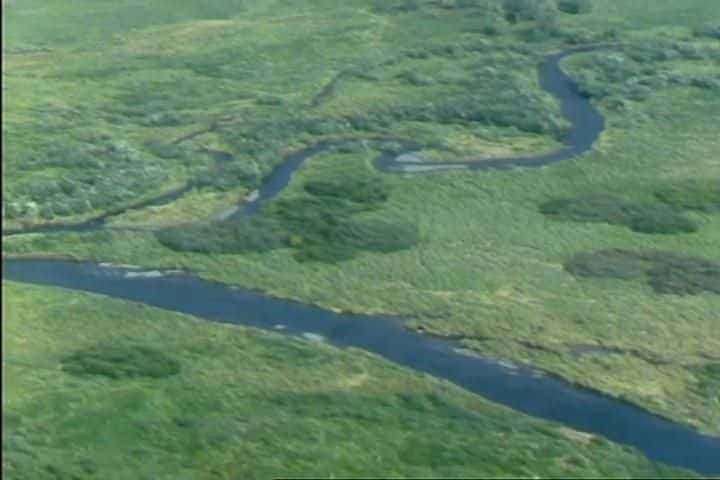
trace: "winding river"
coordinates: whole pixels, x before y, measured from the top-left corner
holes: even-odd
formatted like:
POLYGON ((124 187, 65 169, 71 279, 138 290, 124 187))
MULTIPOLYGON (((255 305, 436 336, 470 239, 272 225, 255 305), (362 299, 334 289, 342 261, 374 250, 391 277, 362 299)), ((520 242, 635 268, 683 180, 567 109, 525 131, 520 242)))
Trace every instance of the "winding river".
MULTIPOLYGON (((248 290, 201 279, 188 274, 146 272, 105 265, 61 260, 5 258, 3 262, 3 279, 80 290, 132 301, 225 323, 238 324, 323 339, 340 347, 356 347, 379 355, 390 361, 449 381, 491 400, 532 416, 555 421, 574 429, 602 436, 613 441, 635 447, 652 460, 692 469, 703 474, 720 474, 720 438, 701 434, 690 428, 659 417, 629 403, 546 376, 525 367, 512 366, 459 350, 453 342, 432 337, 406 329, 398 318, 336 313, 310 305, 271 297, 248 290)), ((572 123, 563 147, 546 155, 473 160, 460 163, 420 163, 411 153, 418 145, 404 141, 401 154, 385 152, 374 163, 383 172, 409 174, 454 170, 478 170, 541 166, 575 157, 589 150, 604 128, 603 116, 579 93, 576 84, 564 74, 559 63, 567 55, 599 48, 594 46, 577 48, 547 56, 539 68, 540 85, 559 100, 564 116, 572 123)), ((231 218, 252 216, 287 186, 294 172, 309 158, 336 146, 338 142, 324 141, 289 156, 266 180, 252 200, 241 206, 231 218)), ((89 230, 102 227, 103 221, 56 228, 51 230, 89 230)))

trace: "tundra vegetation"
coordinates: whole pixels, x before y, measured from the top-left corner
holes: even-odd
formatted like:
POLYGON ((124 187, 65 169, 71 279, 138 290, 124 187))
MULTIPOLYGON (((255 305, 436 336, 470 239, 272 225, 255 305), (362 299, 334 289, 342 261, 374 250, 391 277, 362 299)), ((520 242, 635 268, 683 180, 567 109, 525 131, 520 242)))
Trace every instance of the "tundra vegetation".
MULTIPOLYGON (((432 334, 462 339, 463 346, 486 355, 523 362, 711 433, 720 434, 717 370, 720 334, 717 264, 720 259, 720 175, 717 113, 720 109, 720 47, 712 20, 720 16, 716 0, 476 0, 377 0, 269 2, 254 0, 75 2, 71 5, 28 0, 6 6, 3 84, 3 227, 78 221, 192 184, 193 190, 169 204, 131 211, 109 220, 112 227, 96 231, 17 235, 3 238, 3 255, 53 255, 191 270, 203 277, 344 311, 393 314, 432 334), (546 54, 586 44, 607 44, 607 49, 567 57, 562 65, 606 118, 606 130, 589 154, 544 168, 406 176, 379 174, 371 164, 381 151, 402 150, 391 138, 416 141, 422 159, 448 161, 548 151, 560 145, 568 127, 555 100, 537 84, 537 66, 546 54), (325 139, 356 140, 342 149, 309 158, 284 191, 251 220, 213 221, 260 185, 288 155, 325 139), (605 354, 576 356, 577 345, 592 345, 605 354)), ((83 351, 90 364, 99 341, 81 346, 68 338, 67 356, 83 351)), ((179 373, 156 381, 182 382, 194 371, 182 363, 179 373)), ((164 352, 163 339, 144 346, 164 352)))

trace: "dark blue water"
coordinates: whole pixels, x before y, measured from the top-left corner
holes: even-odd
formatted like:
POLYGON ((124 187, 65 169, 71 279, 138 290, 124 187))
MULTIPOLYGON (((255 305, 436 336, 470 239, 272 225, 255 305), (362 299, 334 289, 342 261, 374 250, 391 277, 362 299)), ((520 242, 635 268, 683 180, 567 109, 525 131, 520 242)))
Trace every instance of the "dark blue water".
POLYGON ((279 299, 182 274, 151 278, 126 278, 127 270, 100 267, 94 264, 63 261, 6 259, 3 263, 3 279, 81 290, 142 303, 223 323, 239 324, 266 329, 275 329, 278 324, 284 325, 283 332, 290 334, 314 333, 341 347, 351 346, 375 353, 395 363, 445 379, 488 399, 533 416, 558 422, 574 429, 599 435, 616 442, 636 447, 652 460, 692 469, 703 474, 720 474, 720 438, 705 436, 689 428, 661 418, 625 402, 520 368, 510 368, 490 360, 456 353, 453 343, 406 330, 398 319, 388 317, 341 314, 296 302, 279 299))

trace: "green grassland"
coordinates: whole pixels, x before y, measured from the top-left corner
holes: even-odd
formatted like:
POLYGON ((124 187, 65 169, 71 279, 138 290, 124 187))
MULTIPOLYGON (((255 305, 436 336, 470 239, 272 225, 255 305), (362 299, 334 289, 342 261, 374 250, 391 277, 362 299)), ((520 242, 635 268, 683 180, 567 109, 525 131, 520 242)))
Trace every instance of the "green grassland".
POLYGON ((217 231, 220 240, 205 253, 173 250, 153 232, 106 231, 83 234, 26 235, 3 239, 3 253, 60 255, 192 270, 205 277, 341 310, 399 315, 435 334, 461 337, 466 346, 488 355, 528 363, 578 383, 615 395, 707 432, 720 433, 720 399, 716 381, 720 355, 720 298, 711 288, 717 277, 711 267, 700 280, 683 271, 680 282, 707 282, 691 295, 661 293, 641 273, 629 279, 574 275, 565 266, 579 255, 611 249, 655 250, 720 262, 720 212, 710 207, 720 174, 719 143, 716 124, 720 95, 713 79, 720 77, 717 40, 692 33, 720 14, 715 0, 593 0, 591 12, 580 15, 558 14, 550 27, 538 19, 507 23, 497 2, 246 2, 209 2, 201 9, 186 2, 144 4, 96 2, 63 14, 63 7, 30 0, 7 8, 4 145, 4 199, 24 206, 7 224, 64 220, 108 208, 189 179, 205 179, 202 189, 191 194, 213 205, 189 209, 179 202, 163 213, 147 211, 129 213, 130 221, 156 226, 193 221, 237 200, 233 193, 250 191, 287 152, 329 136, 396 135, 422 141, 431 159, 552 149, 564 127, 557 104, 538 87, 535 71, 542 54, 579 42, 622 41, 618 51, 570 57, 564 64, 606 116, 608 129, 590 154, 540 170, 382 177, 390 192, 386 200, 367 208, 315 199, 304 187, 310 182, 344 182, 354 177, 379 178, 369 162, 378 154, 370 147, 312 157, 262 218, 287 230, 272 248, 256 248, 268 232, 217 231), (613 197, 636 213, 620 220, 571 221, 541 212, 547 202, 576 198, 589 192, 613 197), (381 222, 414 226, 417 236, 390 249, 357 240, 381 222), (697 198, 696 180, 710 180, 710 192, 699 203, 671 200, 661 192, 691 185, 687 197, 697 198), (90 201, 81 214, 55 215, 55 204, 80 198, 90 201), (449 115, 460 107, 493 113, 485 121, 458 121, 449 115), (203 153, 204 147, 229 151, 234 159, 224 164, 203 153), (171 146, 169 140, 211 127, 211 132, 171 146), (316 95, 343 72, 326 98, 312 107, 316 95), (329 230, 317 227, 319 218, 344 219, 329 230), (666 222, 666 208, 691 223, 666 222), (606 353, 578 354, 588 345, 607 348, 606 353), (40 210, 49 205, 52 214, 43 220, 40 210), (108 179, 95 187, 93 177, 108 179), (308 232, 297 229, 307 219, 308 232))
POLYGON ((283 476, 374 476, 463 477, 474 476, 671 478, 690 477, 693 473, 654 464, 632 450, 494 405, 447 383, 407 371, 361 351, 343 351, 323 344, 250 329, 216 324, 139 305, 76 292, 3 282, 3 369, 5 385, 3 400, 3 473, 10 479, 206 479, 273 478, 283 476))

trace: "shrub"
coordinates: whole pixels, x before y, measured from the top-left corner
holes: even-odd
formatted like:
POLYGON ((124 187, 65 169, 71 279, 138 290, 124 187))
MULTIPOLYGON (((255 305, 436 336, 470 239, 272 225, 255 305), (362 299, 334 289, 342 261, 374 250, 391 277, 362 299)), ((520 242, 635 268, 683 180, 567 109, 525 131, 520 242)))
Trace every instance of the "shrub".
POLYGON ((435 82, 433 78, 423 74, 413 71, 399 73, 397 77, 412 85, 417 86, 425 86, 434 84, 435 82))
POLYGON ((720 294, 720 263, 715 262, 695 257, 666 254, 661 260, 656 262, 648 273, 649 278, 648 283, 657 293, 684 295, 695 295, 705 292, 720 294))
POLYGON ((638 251, 619 249, 610 249, 587 253, 581 253, 574 256, 565 263, 565 270, 576 276, 627 279, 644 277, 655 292, 662 294, 695 295, 705 292, 720 294, 720 263, 697 257, 657 250, 642 250, 638 251))
POLYGON ((288 236, 284 229, 276 222, 261 217, 248 220, 240 221, 214 222, 206 225, 180 226, 169 227, 158 231, 155 235, 159 242, 171 250, 211 254, 230 254, 254 252, 264 252, 287 245, 288 236))
POLYGON ((709 77, 697 77, 690 80, 690 85, 697 88, 708 90, 716 91, 720 91, 720 82, 717 78, 709 77))
POLYGON ((115 379, 142 377, 165 378, 180 373, 180 363, 176 360, 155 349, 137 345, 102 345, 79 351, 61 360, 62 369, 70 374, 78 376, 97 375, 115 379))
POLYGON ((627 202, 620 198, 606 194, 586 194, 571 198, 564 198, 551 200, 540 205, 539 209, 544 215, 551 216, 557 219, 581 222, 604 222, 614 224, 627 224, 631 218, 627 206, 627 202))
POLYGON ((652 264, 653 259, 643 255, 639 255, 635 252, 629 250, 619 249, 610 249, 594 252, 577 254, 565 263, 565 270, 576 276, 612 278, 623 279, 631 279, 643 276, 652 264))
POLYGON ((592 9, 592 5, 591 0, 558 0, 557 4, 559 11, 569 14, 582 14, 590 12, 592 9))
POLYGON ((659 189, 655 192, 655 196, 661 201, 676 208, 681 209, 704 211, 716 211, 720 210, 720 179, 708 179, 706 180, 694 179, 685 182, 667 186, 659 189))
POLYGON ((695 221, 677 212, 672 208, 664 204, 650 203, 639 204, 628 202, 620 198, 605 194, 587 194, 576 197, 551 200, 540 205, 539 209, 541 213, 560 220, 583 222, 602 222, 615 225, 626 225, 636 232, 652 234, 668 234, 696 232, 699 227, 695 221))
POLYGON ((700 226, 693 220, 675 212, 669 208, 662 208, 652 205, 642 206, 631 220, 630 227, 635 232, 651 234, 665 234, 688 233, 696 232, 700 226))
POLYGON ((309 181, 304 184, 304 190, 311 195, 323 197, 335 197, 341 199, 346 199, 359 204, 363 204, 369 207, 378 205, 388 200, 390 193, 388 184, 378 176, 363 178, 353 178, 338 182, 324 181, 320 180, 316 181, 309 181))
POLYGON ((298 242, 295 257, 298 261, 318 261, 328 263, 334 263, 353 258, 359 251, 372 251, 386 253, 407 249, 417 244, 419 235, 416 227, 412 225, 373 220, 342 219, 320 228, 315 223, 314 230, 304 229, 304 237, 298 242))
POLYGON ((304 183, 304 189, 309 196, 292 199, 283 199, 274 204, 270 214, 276 217, 291 234, 292 246, 296 248, 295 257, 298 261, 317 261, 334 263, 352 258, 360 251, 390 252, 408 248, 416 244, 419 234, 414 226, 377 220, 357 220, 356 214, 376 209, 389 198, 390 191, 388 185, 379 177, 373 175, 365 177, 356 177, 339 181, 316 180, 304 183))
POLYGON ((492 36, 501 35, 508 30, 508 24, 506 19, 501 16, 497 15, 495 16, 483 16, 480 22, 479 31, 486 35, 492 36))
POLYGON ((8 202, 3 205, 3 209, 4 217, 10 219, 16 219, 22 217, 25 212, 23 204, 19 202, 11 201, 13 202, 8 202))
POLYGON ((709 398, 715 397, 716 399, 720 393, 720 363, 711 363, 692 368, 693 373, 698 379, 697 388, 709 398))
POLYGON ((145 117, 141 123, 148 126, 175 126, 180 125, 184 123, 185 119, 181 113, 171 111, 167 112, 154 113, 149 115, 145 117))
POLYGON ((693 34, 698 37, 705 37, 712 38, 720 40, 720 24, 708 24, 694 30, 693 34))

